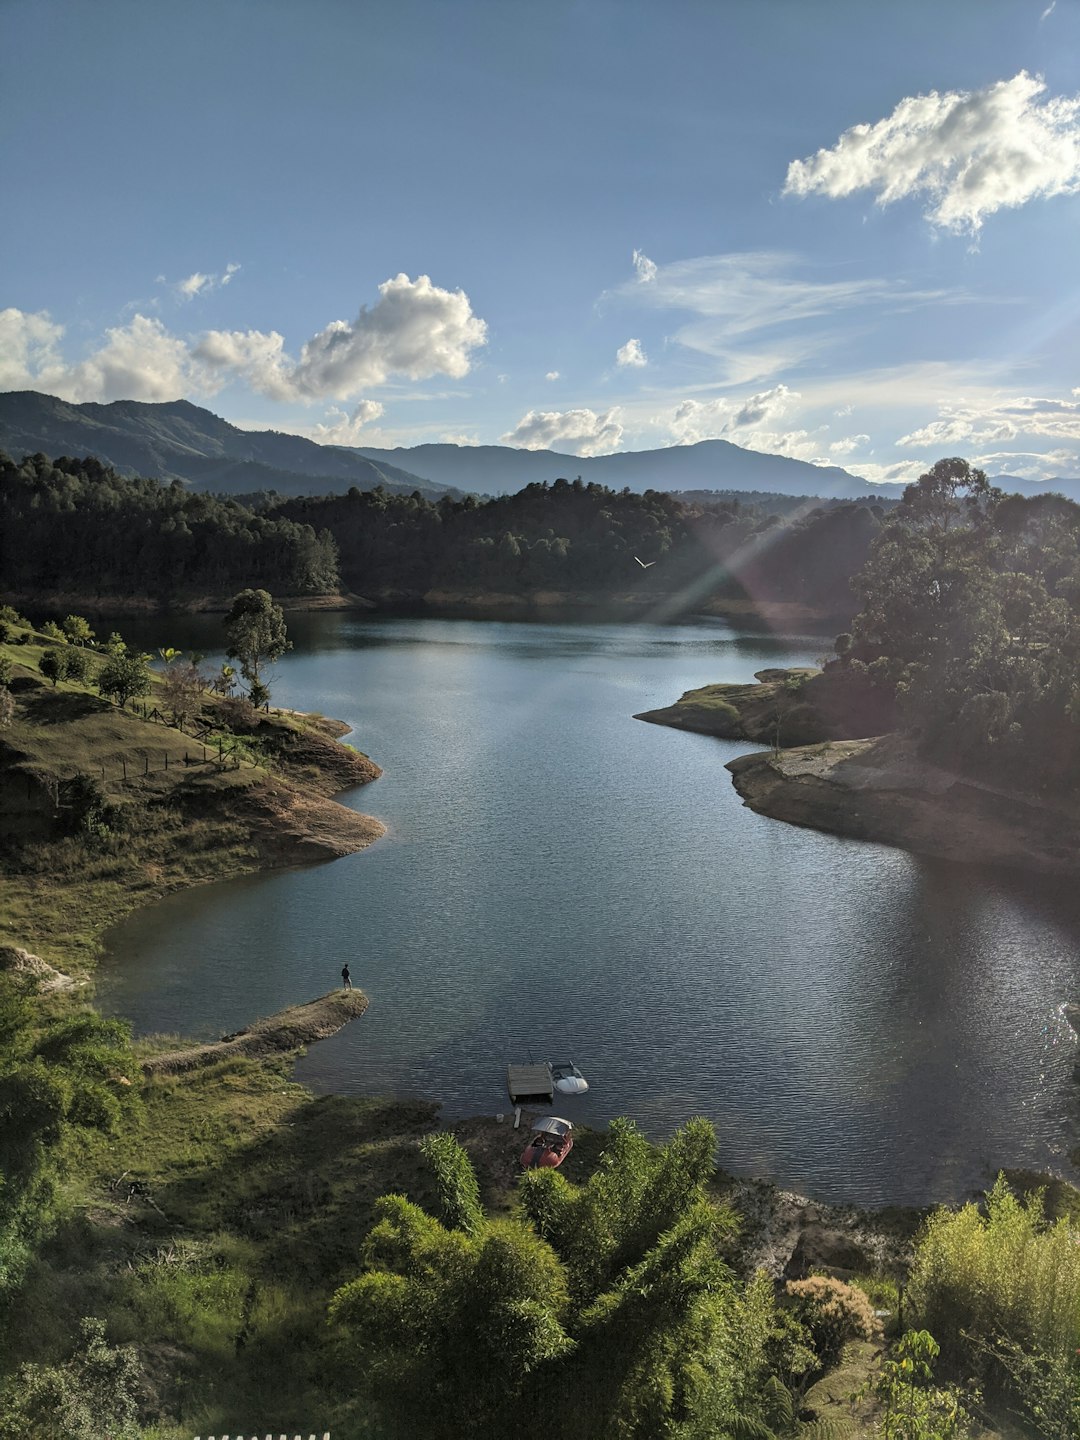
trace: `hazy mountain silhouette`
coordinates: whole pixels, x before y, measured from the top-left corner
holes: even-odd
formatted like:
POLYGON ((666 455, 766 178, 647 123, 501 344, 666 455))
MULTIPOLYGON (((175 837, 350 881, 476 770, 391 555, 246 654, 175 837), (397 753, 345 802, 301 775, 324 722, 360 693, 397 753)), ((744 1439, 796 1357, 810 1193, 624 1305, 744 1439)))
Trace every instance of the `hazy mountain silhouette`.
MULTIPOLYGON (((903 484, 873 484, 839 467, 822 467, 788 457, 752 451, 719 439, 653 450, 587 457, 498 446, 423 445, 392 449, 322 445, 296 435, 274 431, 244 432, 207 410, 183 400, 160 404, 132 401, 74 404, 34 391, 0 393, 0 448, 17 458, 40 451, 50 457, 93 455, 124 473, 185 482, 195 488, 240 495, 271 489, 285 495, 342 493, 351 488, 420 491, 431 499, 448 492, 513 493, 530 483, 580 477, 618 490, 679 492, 715 490, 841 498, 872 495, 899 499, 903 484)), ((1054 491, 1080 501, 1080 479, 1054 479, 1043 483, 1001 475, 991 479, 1006 490, 1028 495, 1054 491)))
POLYGON ((188 482, 192 487, 237 495, 271 489, 283 494, 340 493, 354 486, 367 491, 381 484, 388 490, 411 492, 416 489, 435 499, 447 489, 389 464, 379 465, 352 451, 321 445, 299 436, 273 431, 243 431, 206 410, 183 400, 158 404, 124 400, 106 404, 73 404, 33 391, 0 393, 0 447, 15 458, 40 451, 52 458, 94 456, 125 474, 188 482))

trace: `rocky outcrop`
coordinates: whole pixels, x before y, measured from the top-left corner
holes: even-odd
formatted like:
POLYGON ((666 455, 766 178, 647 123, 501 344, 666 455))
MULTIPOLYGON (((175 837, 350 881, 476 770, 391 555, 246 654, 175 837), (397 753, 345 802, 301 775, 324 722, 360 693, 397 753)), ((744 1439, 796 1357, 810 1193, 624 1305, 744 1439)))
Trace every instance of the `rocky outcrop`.
POLYGON ((891 728, 894 718, 892 701, 868 682, 863 672, 834 665, 824 672, 811 668, 768 668, 756 672, 754 684, 713 684, 686 692, 674 705, 640 713, 633 718, 725 739, 740 739, 768 745, 800 746, 828 740, 863 737, 891 728))
POLYGON ((0 946, 0 972, 8 972, 30 977, 39 992, 44 993, 71 987, 76 983, 71 977, 57 970, 40 957, 24 949, 14 946, 0 946))
POLYGON ((899 736, 872 739, 835 742, 782 751, 745 755, 728 763, 736 788, 749 808, 774 818, 844 836, 884 843, 940 858, 1061 874, 1075 874, 1080 848, 1080 811, 1046 796, 1021 793, 974 780, 926 762, 899 736))

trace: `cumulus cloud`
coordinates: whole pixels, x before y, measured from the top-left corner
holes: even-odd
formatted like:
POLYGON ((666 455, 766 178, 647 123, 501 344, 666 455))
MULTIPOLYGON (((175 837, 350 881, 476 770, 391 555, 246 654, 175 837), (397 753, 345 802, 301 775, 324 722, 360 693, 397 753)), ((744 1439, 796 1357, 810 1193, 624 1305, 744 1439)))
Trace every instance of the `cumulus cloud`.
POLYGON ((197 373, 185 342, 169 334, 159 320, 136 315, 129 324, 107 330, 104 343, 89 357, 71 366, 63 360, 59 347, 65 331, 44 312, 32 315, 11 308, 0 313, 0 386, 10 389, 35 388, 72 401, 100 401, 123 398, 151 401, 173 400, 188 390, 199 388, 197 373))
POLYGON ((383 383, 392 372, 417 380, 441 373, 458 379, 469 373, 472 350, 486 343, 486 323, 473 314, 470 301, 463 291, 449 291, 435 286, 425 274, 412 281, 403 272, 379 286, 380 300, 370 309, 363 307, 353 322, 335 321, 305 343, 289 378, 297 398, 349 398, 362 388, 383 383))
POLYGON ((63 367, 58 347, 63 335, 63 327, 54 323, 47 312, 30 314, 12 307, 0 311, 0 390, 15 390, 38 387, 39 379, 63 367))
POLYGON ((1047 87, 1040 77, 1023 72, 975 91, 936 92, 903 99, 889 116, 873 124, 859 124, 844 132, 835 146, 790 164, 783 193, 801 196, 817 193, 836 199, 866 188, 877 192, 876 203, 883 206, 908 196, 923 195, 929 198, 928 219, 939 228, 976 234, 986 215, 1036 199, 1080 190, 1080 97, 1058 97, 1040 100, 1047 87))
POLYGON ((284 337, 275 331, 211 331, 187 339, 170 333, 159 320, 136 314, 128 324, 107 331, 103 345, 78 364, 64 363, 59 347, 65 331, 44 312, 32 315, 14 309, 0 312, 0 375, 6 388, 40 388, 77 402, 131 398, 152 401, 173 399, 186 394, 213 395, 230 383, 240 382, 277 401, 355 400, 359 393, 396 375, 415 380, 441 373, 458 379, 469 371, 472 351, 486 342, 486 322, 474 315, 467 295, 441 289, 423 275, 413 281, 401 274, 379 286, 380 299, 372 308, 362 308, 354 322, 335 321, 304 343, 297 360, 286 353, 284 337))
POLYGON ((656 264, 640 250, 635 249, 632 256, 632 260, 638 283, 648 283, 655 279, 658 269, 656 264))
POLYGON ((737 443, 746 443, 741 436, 736 437, 735 432, 770 423, 790 410, 802 397, 782 384, 771 389, 754 394, 741 400, 725 397, 704 401, 689 399, 682 402, 667 421, 671 432, 681 443, 694 443, 701 440, 715 438, 737 439, 737 443))
POLYGON ((557 381, 560 377, 560 372, 556 370, 551 370, 545 374, 545 379, 550 382, 557 381))
POLYGON ((646 366, 648 362, 640 340, 636 338, 631 338, 616 351, 616 364, 620 367, 627 367, 638 368, 646 366))
POLYGON ((999 444, 1026 435, 1080 442, 1080 388, 1072 391, 1073 399, 1018 397, 979 404, 942 405, 940 418, 899 438, 896 444, 916 448, 928 447, 943 448, 960 444, 973 445, 999 444))
POLYGON ((588 456, 612 452, 618 447, 623 431, 617 407, 602 413, 586 408, 557 412, 528 411, 513 430, 500 437, 502 443, 530 450, 558 448, 580 456, 588 456))

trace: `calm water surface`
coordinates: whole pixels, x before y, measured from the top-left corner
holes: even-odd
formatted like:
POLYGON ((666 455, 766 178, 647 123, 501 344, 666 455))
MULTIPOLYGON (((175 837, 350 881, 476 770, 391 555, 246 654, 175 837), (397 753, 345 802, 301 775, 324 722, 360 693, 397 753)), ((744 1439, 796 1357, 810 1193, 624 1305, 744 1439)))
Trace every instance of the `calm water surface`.
MULTIPOLYGON (((1080 996, 1080 894, 1071 888, 931 861, 770 821, 742 808, 723 763, 748 747, 650 726, 631 717, 710 680, 747 680, 762 666, 809 663, 826 648, 821 640, 738 634, 720 621, 680 626, 579 626, 435 620, 379 620, 333 615, 291 622, 296 649, 277 667, 275 701, 347 719, 357 743, 386 769, 383 779, 343 799, 387 823, 388 836, 366 852, 328 865, 243 879, 180 894, 133 916, 113 932, 99 990, 105 1009, 132 1018, 138 1033, 165 1031, 212 1037, 334 986, 343 961, 372 1000, 365 1018, 308 1052, 297 1077, 320 1091, 438 1096, 447 1118, 506 1110, 505 1063, 574 1057, 593 1087, 583 1100, 561 1102, 571 1118, 597 1124, 626 1113, 657 1138, 697 1113, 716 1123, 722 1164, 839 1201, 917 1203, 957 1197, 983 1185, 1000 1164, 1071 1171, 1069 1152, 1080 1140, 1074 1042, 1060 1006, 1080 996)), ((212 645, 215 629, 184 621, 153 642, 212 645)))

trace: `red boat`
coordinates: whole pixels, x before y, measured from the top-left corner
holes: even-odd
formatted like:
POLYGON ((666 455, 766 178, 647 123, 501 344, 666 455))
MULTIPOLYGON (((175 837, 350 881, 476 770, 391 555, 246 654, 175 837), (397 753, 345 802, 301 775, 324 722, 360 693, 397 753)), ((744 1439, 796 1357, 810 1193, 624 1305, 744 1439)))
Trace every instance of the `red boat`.
POLYGON ((549 1117, 534 1125, 530 1140, 520 1157, 521 1166, 526 1169, 536 1167, 553 1168, 559 1166, 569 1153, 573 1146, 571 1122, 557 1117, 549 1117))

